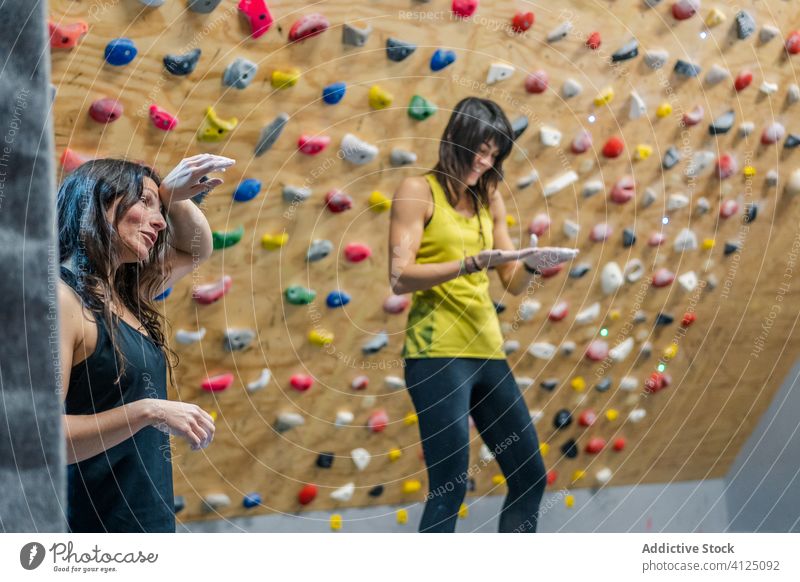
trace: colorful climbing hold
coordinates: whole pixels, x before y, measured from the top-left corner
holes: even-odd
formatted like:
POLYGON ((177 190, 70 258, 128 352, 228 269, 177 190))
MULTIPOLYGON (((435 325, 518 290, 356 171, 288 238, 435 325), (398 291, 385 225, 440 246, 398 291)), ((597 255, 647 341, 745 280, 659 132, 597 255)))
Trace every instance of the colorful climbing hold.
POLYGON ((83 21, 79 21, 68 24, 57 23, 49 21, 50 44, 51 48, 64 49, 69 49, 74 48, 88 31, 88 24, 83 21))
POLYGON ((202 51, 200 48, 195 48, 182 55, 167 54, 163 59, 163 63, 165 68, 170 74, 178 76, 184 76, 193 72, 198 64, 202 51))
POLYGON ((266 4, 265 0, 240 0, 238 4, 238 9, 241 13, 249 22, 251 29, 251 38, 258 38, 268 31, 274 20, 266 4))
POLYGON ((408 115, 413 119, 420 121, 427 119, 436 113, 437 110, 437 106, 422 96, 415 94, 411 99, 408 109, 408 115))
POLYGON ((307 374, 300 373, 294 374, 290 377, 290 383, 291 387, 300 392, 304 392, 308 390, 312 387, 313 383, 313 377, 307 374))
POLYGON ((267 250, 276 250, 284 246, 289 241, 289 234, 285 232, 278 234, 272 234, 268 233, 263 235, 261 239, 262 247, 267 250))
POLYGON ((385 108, 390 106, 393 100, 393 95, 376 84, 371 86, 368 93, 368 99, 370 107, 377 110, 385 108))
POLYGON ((284 292, 284 296, 289 303, 293 305, 306 305, 312 302, 316 297, 316 292, 308 288, 303 287, 299 285, 291 285, 284 292))
POLYGON ((326 17, 320 13, 312 13, 303 16, 293 24, 288 35, 289 42, 299 42, 311 37, 318 35, 325 31, 329 28, 330 23, 326 17))
POLYGON ((89 109, 89 114, 92 119, 99 123, 110 123, 115 121, 121 117, 124 111, 123 105, 117 100, 109 98, 104 98, 93 101, 89 109))
POLYGON ((205 115, 197 134, 197 140, 207 142, 215 142, 223 140, 238 124, 238 119, 234 117, 226 120, 219 117, 212 106, 208 106, 205 111, 205 115))
POLYGON ((211 304, 217 301, 229 291, 232 285, 232 278, 225 274, 218 282, 202 285, 195 286, 193 290, 192 297, 197 303, 205 305, 211 304))
POLYGON ((163 109, 154 104, 149 107, 149 115, 152 122, 155 127, 164 131, 169 131, 175 128, 178 123, 178 119, 163 109))
POLYGON ((306 484, 300 491, 298 495, 298 500, 301 505, 308 505, 316 498, 318 491, 316 486, 312 484, 306 484))
POLYGON ((286 89, 295 86, 299 79, 300 79, 301 73, 299 69, 293 67, 286 69, 273 71, 270 78, 272 87, 276 89, 286 89))
POLYGON ((303 153, 309 155, 314 155, 318 154, 326 148, 331 143, 331 138, 325 135, 313 136, 302 134, 298 139, 298 149, 303 153))
POLYGON ((386 41, 386 53, 389 60, 396 62, 401 62, 410 56, 416 49, 418 45, 390 37, 388 37, 386 41))
POLYGON ((351 197, 343 191, 338 189, 332 189, 325 194, 325 204, 329 211, 333 213, 340 213, 352 208, 353 201, 351 197))
POLYGON ((451 64, 456 61, 456 55, 454 51, 442 48, 435 50, 431 57, 430 64, 431 70, 435 72, 442 70, 451 64))
POLYGON ((231 231, 212 231, 213 250, 220 250, 234 245, 240 242, 244 234, 244 227, 243 225, 231 231))
POLYGON ((111 41, 106 45, 104 53, 104 58, 110 65, 117 66, 123 66, 129 64, 136 56, 138 51, 133 41, 128 38, 118 38, 111 41))
POLYGON ((206 378, 200 385, 203 390, 215 392, 225 390, 231 386, 234 380, 234 375, 231 373, 226 373, 206 378))
POLYGON ((346 82, 337 82, 332 84, 328 85, 323 88, 322 95, 323 100, 326 104, 333 105, 339 103, 344 98, 346 91, 346 82))
POLYGON ((239 202, 246 202, 251 200, 259 194, 261 189, 261 183, 259 180, 252 178, 248 178, 239 183, 233 194, 233 200, 239 202))

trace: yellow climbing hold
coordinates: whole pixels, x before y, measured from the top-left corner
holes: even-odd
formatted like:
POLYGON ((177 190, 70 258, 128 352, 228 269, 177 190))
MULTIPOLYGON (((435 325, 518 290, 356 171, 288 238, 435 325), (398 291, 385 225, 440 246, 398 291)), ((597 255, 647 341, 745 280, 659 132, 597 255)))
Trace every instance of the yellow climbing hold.
POLYGON ((611 408, 613 409, 608 409, 605 414, 607 420, 612 421, 616 420, 619 416, 619 412, 615 409, 611 408))
POLYGON ((584 478, 586 473, 584 470, 575 470, 572 475, 572 481, 573 483, 578 481, 584 478))
POLYGON ((566 495, 564 499, 565 503, 566 508, 572 508, 574 505, 575 500, 573 495, 569 494, 571 495, 566 495))
POLYGON ((402 455, 401 449, 397 448, 391 448, 388 454, 389 460, 393 462, 398 460, 402 455))
POLYGON ((397 511, 396 516, 396 520, 398 524, 403 525, 407 523, 408 519, 408 514, 407 510, 403 509, 401 509, 397 511))
POLYGON ((543 456, 547 455, 550 449, 550 445, 548 443, 542 442, 541 442, 539 446, 540 450, 540 454, 543 456))
POLYGON ((507 214, 506 218, 506 222, 508 227, 513 227, 517 225, 517 221, 515 217, 511 214, 507 214))
POLYGON ((678 349, 678 344, 674 342, 668 346, 664 351, 663 357, 666 359, 673 359, 677 355, 678 349))
POLYGON ((497 474, 492 477, 492 483, 496 485, 501 485, 505 483, 506 481, 505 477, 501 474, 497 474))
POLYGON ((232 130, 238 125, 238 119, 234 117, 226 120, 218 117, 213 107, 210 106, 205 109, 205 115, 197 134, 197 140, 207 142, 215 142, 223 140, 231 130, 232 130))
POLYGON ((707 238, 703 240, 702 244, 702 248, 705 250, 709 250, 714 248, 715 244, 715 239, 711 238, 707 238))
POLYGON ((601 106, 609 103, 613 99, 614 95, 614 91, 612 87, 608 86, 601 91, 594 99, 594 104, 597 106, 601 106))
POLYGON ((645 144, 638 144, 635 149, 636 153, 636 160, 645 160, 649 158, 653 152, 652 146, 645 144))
POLYGON ((404 418, 404 423, 409 426, 417 423, 418 419, 417 414, 412 412, 413 413, 408 413, 404 418))
POLYGON ((390 106, 393 100, 393 95, 377 85, 373 85, 369 91, 368 97, 370 106, 374 109, 382 109, 390 106))
POLYGON ((468 506, 464 503, 462 503, 460 507, 458 513, 458 517, 464 520, 467 516, 468 518, 469 511, 468 506))
POLYGON ((744 167, 743 172, 745 177, 752 177, 756 175, 756 171, 755 167, 748 165, 744 167))
POLYGON ((617 309, 613 309, 615 310, 611 310, 609 314, 609 318, 611 321, 615 321, 620 319, 621 314, 619 310, 617 309))
POLYGON ((332 514, 330 518, 330 526, 333 531, 339 531, 342 526, 342 516, 339 514, 332 514))
POLYGON ((389 210, 391 207, 391 200, 381 192, 376 190, 371 193, 369 199, 370 209, 376 212, 383 212, 389 210))
POLYGON ((576 391, 582 391, 586 389, 586 383, 585 379, 581 376, 577 376, 571 380, 570 384, 572 388, 576 391))
POLYGON ((212 410, 209 414, 211 416, 212 420, 216 421, 218 417, 218 414, 216 410, 212 410))
POLYGON ((271 83, 274 89, 285 89, 294 86, 300 78, 300 71, 294 67, 289 69, 273 71, 271 77, 271 83))
POLYGON ((315 345, 320 346, 324 346, 332 343, 334 338, 334 334, 323 329, 317 330, 316 329, 309 332, 308 337, 310 342, 315 345))
POLYGON ((710 10, 707 16, 705 22, 708 27, 712 27, 716 26, 725 22, 726 18, 725 14, 717 8, 715 7, 710 10))
POLYGON ((664 102, 657 108, 656 113, 657 117, 662 118, 669 116, 673 110, 672 105, 668 102, 664 102))
POLYGON ((275 250, 280 248, 285 245, 288 241, 289 237, 289 233, 273 234, 268 234, 264 234, 261 240, 263 248, 267 250, 275 250))
POLYGON ((410 494, 415 493, 421 490, 421 482, 418 480, 405 480, 402 486, 402 490, 404 494, 410 494))

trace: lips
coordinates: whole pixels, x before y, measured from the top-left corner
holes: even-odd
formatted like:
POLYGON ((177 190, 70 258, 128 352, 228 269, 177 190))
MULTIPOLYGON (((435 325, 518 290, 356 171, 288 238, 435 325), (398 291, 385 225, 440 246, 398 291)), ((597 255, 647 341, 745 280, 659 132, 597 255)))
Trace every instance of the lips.
POLYGON ((143 235, 149 240, 150 240, 151 246, 153 246, 157 240, 157 236, 153 233, 142 232, 143 235))

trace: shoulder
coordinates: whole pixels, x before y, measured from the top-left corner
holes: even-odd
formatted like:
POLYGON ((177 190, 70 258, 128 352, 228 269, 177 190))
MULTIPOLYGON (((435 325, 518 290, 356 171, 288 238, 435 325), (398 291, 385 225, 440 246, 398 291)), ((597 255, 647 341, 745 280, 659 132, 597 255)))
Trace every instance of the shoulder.
POLYGON ((504 222, 506 218, 506 209, 504 201, 499 189, 495 189, 489 198, 489 206, 492 217, 495 222, 502 220, 504 222))
POLYGON ((425 176, 422 175, 418 176, 409 176, 402 179, 395 193, 395 199, 407 199, 423 201, 427 201, 431 199, 429 182, 425 176))
POLYGON ((65 345, 69 345, 76 346, 80 328, 80 319, 83 313, 83 306, 76 292, 66 283, 60 278, 58 282, 57 292, 61 335, 65 345))

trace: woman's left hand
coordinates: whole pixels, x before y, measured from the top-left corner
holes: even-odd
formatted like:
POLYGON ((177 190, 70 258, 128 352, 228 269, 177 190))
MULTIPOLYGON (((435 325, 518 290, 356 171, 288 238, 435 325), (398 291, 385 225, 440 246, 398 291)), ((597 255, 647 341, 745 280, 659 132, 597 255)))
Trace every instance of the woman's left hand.
POLYGON ((159 194, 164 205, 168 208, 171 203, 189 199, 202 192, 207 192, 223 183, 223 179, 215 178, 202 180, 207 174, 215 172, 223 172, 229 167, 235 164, 235 160, 222 156, 204 153, 184 159, 162 180, 159 190, 159 194))

